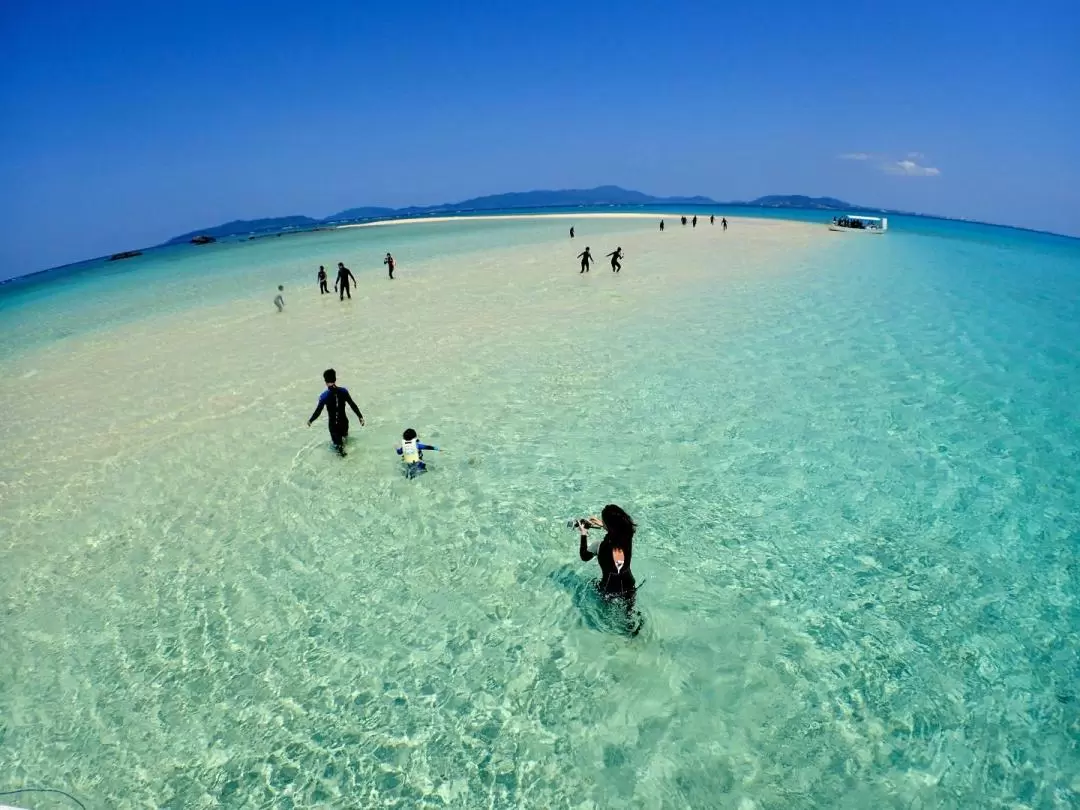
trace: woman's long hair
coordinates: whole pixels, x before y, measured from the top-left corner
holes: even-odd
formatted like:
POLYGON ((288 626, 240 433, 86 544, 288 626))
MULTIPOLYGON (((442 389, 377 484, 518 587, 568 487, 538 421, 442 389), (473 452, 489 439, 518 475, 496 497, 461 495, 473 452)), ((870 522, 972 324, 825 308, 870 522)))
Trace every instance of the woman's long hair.
POLYGON ((628 514, 620 507, 612 503, 604 507, 601 516, 609 538, 618 547, 623 547, 631 544, 636 530, 636 525, 628 514))

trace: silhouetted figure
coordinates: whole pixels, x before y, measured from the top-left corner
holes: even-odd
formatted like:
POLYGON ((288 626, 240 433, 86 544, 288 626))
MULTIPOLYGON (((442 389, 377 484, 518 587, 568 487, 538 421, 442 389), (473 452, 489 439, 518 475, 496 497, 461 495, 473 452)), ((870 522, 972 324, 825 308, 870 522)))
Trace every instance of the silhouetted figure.
POLYGON ((695 214, 692 220, 692 227, 696 228, 697 220, 698 219, 696 215, 695 214))
POLYGON ((320 266, 317 277, 319 282, 320 294, 324 294, 329 292, 327 284, 327 275, 324 266, 320 266))
POLYGON ((350 280, 355 283, 355 278, 349 269, 344 266, 343 263, 339 262, 337 277, 335 283, 335 291, 339 291, 339 300, 343 300, 346 294, 351 301, 350 280))
POLYGON ((687 218, 684 216, 682 216, 681 219, 681 223, 684 227, 687 223, 687 218))
POLYGON ((569 234, 571 239, 575 239, 575 230, 573 226, 571 226, 570 229, 569 234))
POLYGON ((723 231, 727 231, 728 225, 726 218, 722 218, 722 227, 723 231))
POLYGON ((710 215, 710 225, 716 224, 715 223, 715 219, 714 215, 710 215))
POLYGON ((663 232, 665 228, 665 224, 663 218, 660 222, 659 227, 659 231, 663 232))
POLYGON ((389 251, 384 259, 384 264, 387 265, 389 273, 389 279, 393 281, 394 277, 395 261, 389 251))
POLYGON ((612 271, 616 273, 620 272, 621 268, 621 264, 620 261, 623 257, 621 246, 606 256, 611 258, 611 263, 612 271))
POLYGON ((283 285, 278 285, 278 295, 274 298, 274 303, 279 313, 283 311, 285 306, 285 302, 283 296, 283 285))
POLYGON ((581 269, 579 274, 589 272, 591 262, 593 258, 588 245, 585 249, 578 257, 581 261, 581 269))

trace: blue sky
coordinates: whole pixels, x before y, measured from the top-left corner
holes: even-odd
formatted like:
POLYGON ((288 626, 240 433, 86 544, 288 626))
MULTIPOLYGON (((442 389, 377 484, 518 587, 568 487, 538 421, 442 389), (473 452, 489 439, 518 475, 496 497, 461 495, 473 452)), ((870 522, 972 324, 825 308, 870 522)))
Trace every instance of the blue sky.
POLYGON ((437 203, 504 191, 617 184, 656 194, 704 194, 723 200, 777 193, 831 195, 857 202, 1080 234, 1080 3, 719 3, 715 2, 377 3, 118 3, 104 2, 0 3, 0 277, 163 241, 179 233, 234 219, 302 213, 320 217, 351 206, 437 203))

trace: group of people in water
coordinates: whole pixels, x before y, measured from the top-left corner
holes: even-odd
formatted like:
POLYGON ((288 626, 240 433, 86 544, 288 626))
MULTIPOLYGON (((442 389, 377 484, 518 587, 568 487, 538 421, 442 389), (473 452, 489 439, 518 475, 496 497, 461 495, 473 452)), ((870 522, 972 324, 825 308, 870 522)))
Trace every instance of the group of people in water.
MULTIPOLYGON (((625 606, 629 632, 635 635, 640 628, 640 617, 636 613, 634 603, 637 585, 631 569, 635 523, 621 507, 610 503, 602 510, 601 515, 575 520, 570 523, 579 532, 579 558, 585 562, 596 559, 600 568, 600 578, 596 583, 597 590, 607 599, 617 599, 625 606), (589 530, 604 529, 604 539, 597 543, 590 543, 589 530)), ((337 383, 336 371, 331 368, 323 372, 325 390, 320 394, 316 408, 307 421, 309 427, 326 410, 331 443, 337 453, 344 458, 350 428, 348 409, 352 410, 361 426, 365 425, 364 416, 346 388, 337 383)), ((413 427, 403 431, 401 443, 394 449, 403 462, 405 478, 414 478, 427 470, 423 455, 425 451, 439 451, 439 447, 421 442, 413 427)), ((357 281, 349 268, 339 261, 334 287, 341 301, 351 296, 351 287, 357 281)), ((622 270, 623 249, 619 246, 604 257, 610 259, 612 272, 618 273, 622 270)), ((581 263, 580 273, 588 273, 594 259, 589 246, 577 256, 581 263)), ((320 294, 329 294, 328 277, 324 266, 320 266, 317 275, 320 294)), ((388 252, 383 261, 390 279, 394 279, 395 259, 388 252)), ((284 309, 283 287, 279 286, 279 293, 274 302, 280 312, 284 309)), ((726 232, 728 224, 726 218, 721 218, 721 226, 726 232)), ((689 221, 692 227, 697 227, 697 215, 689 221)), ((687 216, 681 216, 682 226, 688 225, 687 216)), ((659 230, 664 232, 665 222, 660 220, 659 230)), ((570 227, 570 238, 575 238, 575 229, 570 227)), ((710 224, 715 224, 715 216, 710 215, 710 224)))
MULTIPOLYGON (((601 575, 595 586, 603 597, 620 600, 626 612, 627 630, 634 636, 640 629, 640 618, 635 609, 636 582, 631 569, 635 523, 620 506, 609 504, 602 511, 600 517, 582 518, 571 523, 579 532, 579 556, 582 561, 598 560, 601 575), (607 533, 599 543, 590 543, 589 534, 590 529, 603 529, 607 533)), ((331 444, 342 458, 347 455, 346 446, 350 428, 348 410, 352 410, 361 426, 365 426, 365 418, 346 387, 338 384, 336 370, 331 368, 323 372, 324 389, 319 396, 316 408, 307 421, 309 428, 326 411, 331 444)), ((394 449, 403 461, 405 478, 415 478, 427 470, 423 452, 440 450, 437 446, 421 442, 415 429, 407 428, 402 435, 402 442, 394 449)))

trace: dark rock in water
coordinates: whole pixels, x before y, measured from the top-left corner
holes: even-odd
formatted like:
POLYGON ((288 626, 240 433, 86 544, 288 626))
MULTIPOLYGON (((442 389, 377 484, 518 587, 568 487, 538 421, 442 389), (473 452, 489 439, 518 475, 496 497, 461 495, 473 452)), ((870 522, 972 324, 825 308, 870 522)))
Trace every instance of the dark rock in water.
POLYGON ((134 251, 127 251, 118 253, 110 256, 109 261, 115 261, 135 257, 142 255, 141 251, 136 250, 134 251))
POLYGON ((200 245, 213 243, 217 241, 215 237, 210 236, 206 235, 199 235, 194 237, 189 241, 193 244, 200 245))

